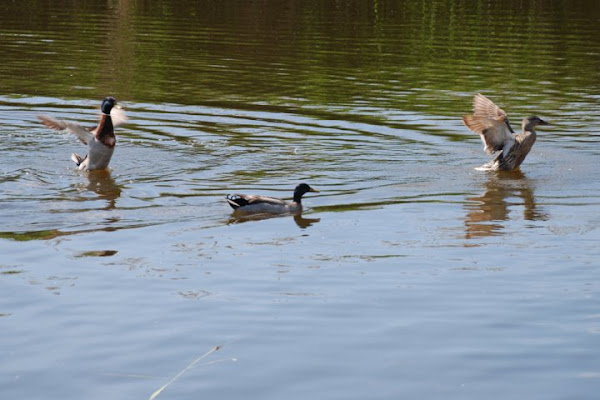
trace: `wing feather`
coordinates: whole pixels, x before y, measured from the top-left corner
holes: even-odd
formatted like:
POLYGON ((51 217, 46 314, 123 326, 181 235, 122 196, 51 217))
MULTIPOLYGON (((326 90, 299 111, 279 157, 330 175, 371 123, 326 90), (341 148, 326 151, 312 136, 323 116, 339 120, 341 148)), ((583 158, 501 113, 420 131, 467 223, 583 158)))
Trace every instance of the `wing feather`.
POLYGON ((42 115, 38 115, 38 119, 47 127, 51 129, 58 130, 67 130, 72 133, 76 135, 84 144, 88 144, 94 138, 91 132, 78 124, 69 122, 62 120, 57 119, 49 116, 42 115))
POLYGON ((488 154, 492 154, 496 151, 500 150, 513 143, 514 143, 514 137, 506 123, 486 117, 471 115, 463 116, 463 122, 467 128, 479 134, 484 144, 484 149, 488 154))
POLYGON ((473 115, 477 117, 483 117, 493 119, 497 121, 504 122, 508 120, 506 112, 493 103, 493 102, 483 95, 478 93, 474 98, 473 103, 473 115))
POLYGON ((279 205, 283 205, 287 204, 283 200, 266 196, 254 195, 237 194, 229 197, 229 199, 233 201, 240 200, 246 205, 262 204, 279 205))
POLYGON ((121 125, 122 125, 128 121, 128 117, 126 116, 125 112, 122 108, 114 107, 113 107, 110 113, 113 126, 115 128, 121 125))

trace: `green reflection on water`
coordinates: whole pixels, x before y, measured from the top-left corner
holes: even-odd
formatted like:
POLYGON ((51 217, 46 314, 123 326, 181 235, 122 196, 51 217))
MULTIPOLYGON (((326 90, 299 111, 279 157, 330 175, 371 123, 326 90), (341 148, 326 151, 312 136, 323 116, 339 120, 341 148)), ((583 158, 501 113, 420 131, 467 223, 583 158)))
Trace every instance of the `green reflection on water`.
POLYGON ((545 95, 536 103, 552 101, 547 97, 556 91, 572 93, 573 98, 597 90, 600 59, 600 3, 593 1, 570 2, 500 1, 359 1, 339 2, 313 1, 256 2, 184 1, 43 2, 39 1, 5 2, 1 5, 3 77, 0 87, 3 93, 65 97, 99 98, 108 93, 127 100, 205 104, 215 101, 321 106, 331 104, 426 111, 435 105, 437 114, 453 113, 466 105, 459 98, 481 91, 502 93, 504 97, 516 96, 516 107, 532 107, 530 97, 545 95))

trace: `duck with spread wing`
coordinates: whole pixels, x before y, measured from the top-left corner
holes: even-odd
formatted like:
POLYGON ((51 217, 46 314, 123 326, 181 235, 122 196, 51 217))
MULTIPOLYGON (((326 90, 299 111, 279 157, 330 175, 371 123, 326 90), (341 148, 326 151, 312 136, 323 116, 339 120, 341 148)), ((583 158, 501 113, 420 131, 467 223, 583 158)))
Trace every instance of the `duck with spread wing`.
POLYGON ((536 133, 534 129, 537 125, 549 125, 549 123, 536 116, 526 117, 522 122, 522 133, 516 134, 513 130, 508 120, 506 112, 497 106, 490 100, 482 94, 478 94, 474 97, 473 106, 473 115, 466 115, 462 119, 466 127, 480 135, 484 145, 484 150, 490 155, 497 151, 501 151, 492 161, 484 165, 484 169, 511 171, 517 169, 525 159, 536 140, 536 133))
POLYGON ((106 97, 103 101, 101 107, 101 115, 100 120, 97 126, 93 128, 87 129, 78 124, 43 115, 37 116, 46 127, 56 130, 67 130, 77 136, 79 140, 88 146, 88 151, 87 155, 83 157, 78 154, 72 154, 71 158, 77 165, 79 169, 87 171, 100 170, 108 168, 116 143, 116 138, 114 132, 114 128, 126 122, 127 118, 123 110, 117 106, 116 100, 112 97, 106 97))

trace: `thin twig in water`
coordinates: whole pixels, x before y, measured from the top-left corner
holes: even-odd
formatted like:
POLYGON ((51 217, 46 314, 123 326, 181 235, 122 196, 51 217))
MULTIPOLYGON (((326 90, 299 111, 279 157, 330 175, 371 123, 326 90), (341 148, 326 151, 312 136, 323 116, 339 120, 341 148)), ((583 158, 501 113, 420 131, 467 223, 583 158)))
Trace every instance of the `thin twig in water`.
POLYGON ((210 350, 192 362, 171 379, 171 380, 157 390, 150 396, 149 400, 153 400, 165 389, 190 369, 196 364, 204 358, 217 351, 223 346, 219 345, 214 347, 210 350))

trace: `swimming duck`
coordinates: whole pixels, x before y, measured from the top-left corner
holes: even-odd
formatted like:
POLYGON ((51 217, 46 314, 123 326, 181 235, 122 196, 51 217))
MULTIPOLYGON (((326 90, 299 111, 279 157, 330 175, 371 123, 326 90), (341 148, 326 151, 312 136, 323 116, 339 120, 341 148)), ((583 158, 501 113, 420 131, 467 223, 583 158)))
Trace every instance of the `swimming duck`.
POLYGON ((536 133, 534 129, 537 125, 549 125, 549 123, 536 116, 526 117, 522 122, 522 133, 516 134, 510 125, 506 113, 486 97, 478 93, 473 99, 473 115, 467 115, 462 118, 464 125, 471 130, 480 134, 484 145, 484 150, 490 155, 497 151, 501 151, 492 161, 484 165, 484 169, 511 171, 519 167, 530 151, 536 139, 536 133))
POLYGON ((103 101, 101 107, 102 114, 98 125, 94 128, 87 129, 76 123, 73 123, 43 115, 37 116, 46 127, 56 130, 67 130, 76 135, 81 142, 88 145, 88 154, 84 157, 74 153, 70 157, 77 165, 79 169, 89 171, 105 169, 107 168, 111 159, 116 143, 116 138, 114 132, 114 128, 126 122, 127 118, 124 112, 120 107, 116 106, 117 102, 113 97, 106 97, 103 101))
POLYGON ((305 183, 301 183, 294 189, 293 202, 290 203, 278 198, 256 195, 239 194, 227 195, 226 199, 230 206, 237 212, 250 213, 267 213, 271 214, 290 213, 298 212, 302 210, 302 206, 301 199, 304 194, 310 192, 320 192, 305 183))

